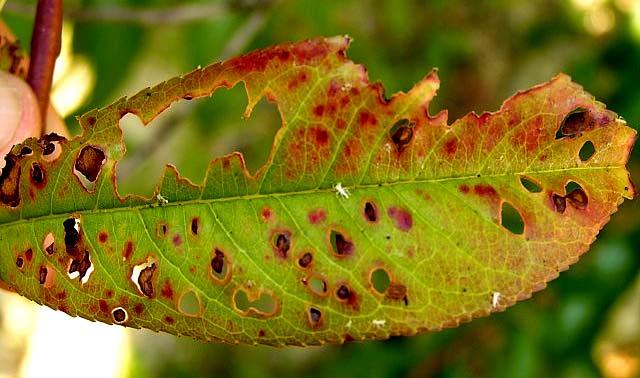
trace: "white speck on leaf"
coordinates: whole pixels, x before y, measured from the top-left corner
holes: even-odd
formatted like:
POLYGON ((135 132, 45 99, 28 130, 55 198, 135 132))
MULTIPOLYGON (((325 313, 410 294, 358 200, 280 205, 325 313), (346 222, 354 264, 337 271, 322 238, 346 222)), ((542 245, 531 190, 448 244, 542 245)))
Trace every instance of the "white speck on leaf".
POLYGON ((156 195, 156 199, 159 204, 167 204, 170 202, 167 199, 160 194, 159 193, 156 195))
POLYGON ((351 319, 347 322, 346 327, 347 328, 351 328, 352 324, 352 320, 351 319))
POLYGON ((337 183, 334 188, 339 196, 343 198, 348 199, 350 195, 349 191, 345 188, 343 187, 341 183, 337 183))
POLYGON ((499 305, 499 303, 501 295, 499 292, 494 292, 492 295, 492 301, 491 299, 492 305, 492 307, 495 308, 499 305))
POLYGON ((374 319, 372 322, 372 324, 376 327, 380 328, 386 325, 386 320, 382 319, 374 319))

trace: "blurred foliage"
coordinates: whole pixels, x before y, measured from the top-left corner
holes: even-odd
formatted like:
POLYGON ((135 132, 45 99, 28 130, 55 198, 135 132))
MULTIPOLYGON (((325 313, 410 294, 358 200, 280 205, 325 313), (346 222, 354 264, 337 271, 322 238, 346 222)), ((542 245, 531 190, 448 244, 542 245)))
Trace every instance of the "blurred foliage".
MULTIPOLYGON (((66 0, 67 26, 73 25, 73 54, 87 58, 96 74, 96 85, 76 113, 107 104, 119 97, 193 68, 259 47, 321 35, 347 34, 355 38, 348 55, 355 61, 367 65, 371 81, 382 81, 388 94, 408 89, 434 66, 440 68, 441 91, 431 107, 431 113, 448 108, 451 121, 469 111, 496 110, 505 97, 564 71, 637 129, 640 122, 640 2, 632 0, 545 0, 527 2, 505 0, 303 1, 238 0, 227 2, 148 0, 66 0)), ((503 313, 443 332, 377 342, 303 349, 214 345, 137 331, 131 375, 191 377, 202 375, 240 376, 358 376, 531 377, 547 375, 567 377, 615 376, 616 371, 601 370, 595 363, 603 358, 594 347, 599 333, 620 317, 607 316, 622 293, 631 286, 640 269, 640 204, 628 201, 581 261, 532 298, 503 313)), ((280 121, 274 105, 262 102, 248 121, 241 118, 246 102, 242 87, 214 94, 213 100, 180 103, 154 122, 154 128, 144 129, 130 119, 123 122, 129 156, 120 168, 123 192, 150 192, 164 162, 173 162, 188 177, 199 182, 212 156, 239 150, 244 152, 253 171, 264 161, 280 121)), ((33 1, 7 1, 3 16, 22 41, 30 40, 33 1)), ((640 365, 639 339, 631 339, 631 359, 640 365)), ((639 177, 637 148, 631 162, 632 177, 639 177)), ((631 308, 631 317, 640 318, 640 309, 631 308)), ((78 133, 72 116, 66 122, 78 133)), ((615 337, 615 332, 604 332, 601 337, 615 337)))

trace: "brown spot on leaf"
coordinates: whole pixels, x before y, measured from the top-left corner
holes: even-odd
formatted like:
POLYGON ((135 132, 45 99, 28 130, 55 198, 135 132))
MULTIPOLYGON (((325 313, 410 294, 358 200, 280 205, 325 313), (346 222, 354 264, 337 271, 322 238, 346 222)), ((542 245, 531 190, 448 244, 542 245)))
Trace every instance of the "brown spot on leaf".
POLYGON ((156 235, 161 238, 165 237, 168 233, 169 231, 169 227, 167 223, 161 221, 156 224, 156 235))
POLYGON ((105 153, 99 148, 90 145, 83 148, 75 161, 74 168, 84 176, 89 182, 95 182, 105 161, 106 157, 105 153))
POLYGON ((455 154, 457 150, 458 146, 458 144, 457 139, 453 138, 452 138, 445 143, 443 147, 444 152, 449 156, 451 156, 455 154))
POLYGON ((175 234, 172 239, 172 242, 175 247, 179 247, 182 243, 182 239, 180 235, 179 234, 175 234))
POLYGON ((297 74, 295 78, 288 82, 288 90, 292 90, 296 88, 301 84, 307 81, 308 79, 308 74, 304 71, 302 71, 297 74))
POLYGON ((275 256, 281 259, 285 259, 288 257, 288 253, 291 248, 291 231, 278 231, 273 234, 272 242, 275 256))
POLYGON ((167 324, 174 324, 175 322, 174 318, 170 316, 166 316, 165 315, 164 320, 167 324))
POLYGON ((490 185, 481 184, 477 184, 475 185, 474 186, 474 193, 480 196, 487 197, 493 197, 497 196, 497 193, 495 189, 490 185))
POLYGON ((19 163, 19 158, 10 153, 5 156, 5 165, 0 176, 0 202, 11 207, 16 207, 20 204, 19 187, 21 172, 21 167, 19 163))
POLYGON ((403 300, 407 298, 407 289, 405 285, 400 284, 396 283, 391 283, 386 291, 386 296, 391 299, 394 300, 403 300))
POLYGON ((103 244, 108 240, 108 236, 107 232, 103 230, 104 231, 100 231, 98 235, 98 241, 103 244))
POLYGON ((352 255, 355 250, 355 247, 351 239, 346 236, 341 232, 336 230, 331 229, 329 232, 329 242, 331 249, 335 256, 340 258, 345 257, 352 255))
POLYGON ((25 252, 24 254, 27 262, 31 262, 33 257, 33 252, 32 248, 28 248, 25 252))
POLYGON ((193 217, 191 220, 191 231, 192 235, 198 235, 199 231, 200 222, 200 218, 198 217, 193 217))
POLYGON ((100 299, 99 302, 99 308, 101 312, 105 313, 109 313, 109 307, 106 301, 102 299, 100 299))
POLYGON ((555 210, 559 213, 564 213, 566 209, 566 199, 565 197, 555 193, 552 193, 551 196, 552 204, 555 210))
POLYGON ((45 265, 41 266, 40 265, 38 277, 39 279, 39 284, 44 285, 46 282, 48 273, 48 269, 45 265))
POLYGON ((298 264, 301 268, 305 269, 309 267, 313 262, 313 256, 311 252, 305 252, 298 260, 298 264))
POLYGON ((402 153, 412 140, 413 138, 413 128, 415 124, 411 123, 408 119, 401 119, 394 124, 390 131, 391 139, 395 146, 398 153, 402 153))
POLYGON ((338 285, 336 290, 335 295, 338 301, 342 302, 349 307, 354 310, 358 310, 359 308, 358 297, 354 290, 350 286, 344 283, 338 285))
POLYGON ((161 295, 165 298, 169 299, 173 299, 174 294, 172 285, 170 281, 168 279, 164 284, 161 290, 161 295))
POLYGON ((134 307, 134 313, 139 316, 143 314, 145 308, 143 304, 139 303, 137 303, 134 307))
POLYGON ((264 337, 265 335, 265 330, 261 329, 260 329, 258 333, 258 337, 264 337))
POLYGON ((463 184, 459 186, 459 190, 460 192, 465 194, 469 193, 470 189, 470 188, 467 184, 463 184))
POLYGON ((412 227, 412 217, 408 210, 400 208, 394 207, 390 207, 387 212, 389 217, 393 219, 395 227, 400 230, 405 232, 409 231, 412 227))
POLYGON ((44 170, 40 164, 36 162, 34 162, 31 166, 31 170, 30 175, 31 181, 35 187, 40 189, 44 187, 46 184, 46 174, 44 170))
POLYGON ((129 240, 125 243, 122 254, 123 258, 123 261, 125 261, 129 260, 133 252, 134 248, 134 246, 133 241, 129 240))
POLYGON ((223 251, 219 248, 215 248, 213 258, 211 259, 210 268, 211 268, 210 272, 213 278, 219 283, 226 283, 230 278, 232 273, 231 262, 223 251))
POLYGON ((318 224, 323 222, 326 218, 326 212, 322 209, 313 209, 315 210, 311 210, 308 214, 308 219, 311 224, 318 224))
POLYGON ((346 301, 352 296, 351 291, 347 285, 341 284, 336 291, 336 297, 341 301, 346 301))
POLYGON ((377 222, 379 218, 377 207, 373 201, 367 201, 365 204, 363 214, 365 218, 368 222, 373 223, 377 222))
POLYGON ((273 215, 273 212, 271 208, 267 206, 266 206, 262 208, 261 213, 261 217, 263 221, 264 222, 268 222, 272 219, 273 215))
POLYGON ((313 107, 312 111, 315 116, 320 117, 324 114, 324 110, 325 108, 323 104, 320 104, 313 107))
POLYGON ((372 113, 368 111, 365 110, 360 112, 358 118, 358 122, 361 127, 374 126, 377 124, 377 120, 376 116, 372 113))
POLYGON ((315 143, 320 146, 326 146, 328 143, 329 139, 329 135, 327 131, 324 127, 318 126, 316 126, 309 129, 314 139, 313 139, 315 143))
POLYGON ((153 298, 154 296, 153 280, 157 267, 155 263, 141 270, 138 279, 138 284, 141 291, 145 296, 149 298, 153 298))
POLYGON ((95 116, 91 116, 87 118, 87 124, 91 126, 95 125, 95 124, 97 120, 95 116))
POLYGON ((572 206, 573 206, 577 209, 585 209, 588 204, 588 198, 586 194, 582 188, 577 188, 573 190, 568 194, 567 194, 566 198, 572 206))

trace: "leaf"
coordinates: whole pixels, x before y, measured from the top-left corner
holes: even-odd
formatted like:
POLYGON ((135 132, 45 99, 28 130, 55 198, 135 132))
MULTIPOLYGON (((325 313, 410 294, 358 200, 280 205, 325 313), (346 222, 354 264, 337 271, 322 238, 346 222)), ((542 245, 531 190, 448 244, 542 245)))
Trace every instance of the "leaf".
POLYGON ((52 135, 14 147, 0 178, 0 237, 1 249, 0 278, 33 301, 89 319, 225 342, 305 345, 382 338, 450 327, 501 310, 541 289, 585 252, 622 200, 635 193, 625 167, 636 132, 564 75, 509 98, 497 113, 469 114, 448 126, 446 111, 430 116, 427 109, 440 83, 434 70, 406 93, 386 99, 379 84, 369 84, 365 69, 344 58, 349 38, 337 37, 276 46, 196 70, 79 117, 84 134, 69 141, 52 135), (201 185, 193 185, 169 165, 153 199, 118 195, 114 168, 125 152, 118 121, 127 113, 135 113, 146 124, 174 101, 207 96, 220 87, 230 88, 243 81, 249 98, 245 116, 263 96, 277 103, 283 122, 266 165, 250 176, 239 152, 212 160, 201 185), (594 151, 580 151, 590 141, 594 151))

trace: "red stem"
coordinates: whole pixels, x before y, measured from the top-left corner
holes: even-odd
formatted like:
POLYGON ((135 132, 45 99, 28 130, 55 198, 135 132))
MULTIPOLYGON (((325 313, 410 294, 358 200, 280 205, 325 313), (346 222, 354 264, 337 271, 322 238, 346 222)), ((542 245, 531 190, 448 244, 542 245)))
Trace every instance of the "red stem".
POLYGON ((62 15, 63 0, 40 0, 38 1, 31 42, 31 59, 27 77, 27 81, 35 93, 41 113, 42 125, 44 131, 54 68, 55 66, 55 61, 60 51, 61 45, 62 15))

